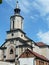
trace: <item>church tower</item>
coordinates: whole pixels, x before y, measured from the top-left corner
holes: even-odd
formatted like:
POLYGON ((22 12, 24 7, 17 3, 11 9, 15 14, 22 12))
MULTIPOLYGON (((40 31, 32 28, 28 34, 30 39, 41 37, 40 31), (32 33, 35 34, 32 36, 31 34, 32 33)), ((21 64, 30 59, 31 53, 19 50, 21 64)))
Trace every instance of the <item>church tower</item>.
POLYGON ((21 9, 19 7, 18 2, 17 0, 16 8, 14 10, 14 14, 15 15, 11 16, 11 20, 10 23, 11 21, 10 26, 10 30, 14 30, 19 29, 23 30, 23 19, 24 19, 20 14, 21 9))
MULTIPOLYGON (((16 8, 14 9, 14 15, 13 15, 10 17, 10 30, 9 31, 7 31, 7 36, 4 43, 1 45, 1 47, 0 47, 0 60, 2 62, 2 61, 6 61, 6 62, 12 62, 12 64, 11 65, 14 63, 15 65, 20 65, 22 60, 24 60, 24 62, 26 62, 26 59, 28 62, 29 60, 27 60, 27 59, 31 59, 31 57, 33 62, 35 61, 35 63, 33 63, 31 62, 34 65, 36 64, 36 61, 38 63, 38 61, 41 61, 41 65, 43 65, 43 60, 45 64, 45 62, 49 62, 49 60, 47 59, 49 55, 49 53, 48 52, 49 52, 49 45, 47 45, 43 43, 40 43, 39 44, 34 42, 34 41, 29 38, 29 37, 26 36, 26 33, 23 31, 23 20, 25 19, 20 15, 21 9, 19 8, 19 5, 18 5, 18 0, 16 4, 16 8), (18 60, 20 58, 20 60, 18 60), (25 60, 23 58, 25 58, 25 60), (48 56, 47 53, 48 53, 48 56), (36 51, 34 52, 34 51, 36 51), (43 52, 45 52, 43 53, 43 52), (28 54, 28 53, 30 53, 28 54), (40 53, 38 54, 38 53, 40 53), (42 55, 44 55, 42 56, 42 55), (47 50, 48 50, 48 51, 47 50), (36 52, 37 52, 37 53, 36 52), (47 58, 46 57, 47 57, 47 58), (45 59, 46 59, 46 60, 45 59), (16 63, 16 64, 15 64, 16 63)), ((28 64, 27 62, 26 64, 28 64)), ((30 60, 31 61, 31 60, 30 60)), ((23 64, 23 63, 22 63, 23 64)), ((25 63, 24 63, 25 64, 25 63)), ((47 64, 47 63, 46 63, 47 64)), ((1 64, 0 64, 1 65, 1 64)))
POLYGON ((19 7, 18 2, 17 0, 16 7, 14 10, 14 15, 10 17, 10 29, 11 30, 7 31, 7 37, 4 43, 4 45, 3 43, 1 47, 6 47, 6 48, 3 53, 4 54, 2 59, 4 59, 6 61, 14 61, 16 57, 19 57, 22 52, 25 52, 23 51, 27 48, 32 49, 33 48, 32 45, 32 40, 31 39, 27 37, 25 32, 23 32, 23 20, 24 18, 20 15, 21 9, 19 7))
POLYGON ((23 31, 23 20, 24 18, 20 15, 21 9, 20 10, 18 2, 17 0, 16 7, 14 10, 14 15, 10 17, 10 31, 7 31, 7 39, 20 37, 23 37, 25 33, 23 31), (10 36, 10 34, 11 34, 11 35, 10 36))

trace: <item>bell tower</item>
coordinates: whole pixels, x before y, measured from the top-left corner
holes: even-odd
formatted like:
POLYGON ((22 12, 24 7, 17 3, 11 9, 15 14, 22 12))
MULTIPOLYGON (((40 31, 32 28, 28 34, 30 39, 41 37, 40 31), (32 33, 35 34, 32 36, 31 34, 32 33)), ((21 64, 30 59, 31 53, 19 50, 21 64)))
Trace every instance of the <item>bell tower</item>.
POLYGON ((17 0, 16 7, 14 10, 14 15, 10 17, 10 29, 11 30, 7 31, 7 37, 4 44, 3 43, 2 47, 6 47, 6 50, 4 50, 4 60, 8 61, 12 61, 13 62, 14 61, 15 63, 15 58, 18 59, 16 58, 20 56, 22 52, 25 52, 23 51, 27 48, 32 49, 33 48, 32 45, 32 40, 31 39, 27 37, 25 32, 23 32, 23 20, 24 18, 20 15, 21 9, 19 7, 18 2, 17 0))
POLYGON ((25 19, 21 16, 20 11, 21 13, 21 9, 20 9, 18 1, 16 3, 16 8, 14 10, 14 16, 13 14, 10 18, 10 29, 11 30, 7 31, 7 39, 11 39, 19 37, 20 37, 24 38, 22 36, 26 35, 25 34, 23 31, 23 19, 25 19))
POLYGON ((19 7, 18 2, 17 0, 16 7, 14 10, 14 14, 15 15, 11 16, 10 21, 10 30, 14 30, 19 29, 23 30, 23 19, 24 19, 20 14, 21 9, 19 7))

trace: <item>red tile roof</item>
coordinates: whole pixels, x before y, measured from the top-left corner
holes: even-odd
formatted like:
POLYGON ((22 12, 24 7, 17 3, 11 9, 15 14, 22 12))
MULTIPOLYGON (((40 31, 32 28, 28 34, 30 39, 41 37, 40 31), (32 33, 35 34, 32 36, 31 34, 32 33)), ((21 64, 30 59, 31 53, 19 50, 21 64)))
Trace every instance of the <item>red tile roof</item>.
POLYGON ((42 42, 36 42, 36 45, 41 47, 48 46, 49 46, 49 45, 46 44, 42 42))
MULTIPOLYGON (((28 52, 29 50, 29 52, 38 58, 46 61, 49 61, 47 58, 42 55, 39 54, 31 50, 27 49, 20 55, 19 59, 20 58, 21 58, 26 51, 28 52)), ((30 53, 28 53, 28 54, 29 54, 30 53)))
POLYGON ((39 54, 33 51, 32 51, 28 50, 37 57, 42 59, 45 60, 49 60, 44 56, 39 54))

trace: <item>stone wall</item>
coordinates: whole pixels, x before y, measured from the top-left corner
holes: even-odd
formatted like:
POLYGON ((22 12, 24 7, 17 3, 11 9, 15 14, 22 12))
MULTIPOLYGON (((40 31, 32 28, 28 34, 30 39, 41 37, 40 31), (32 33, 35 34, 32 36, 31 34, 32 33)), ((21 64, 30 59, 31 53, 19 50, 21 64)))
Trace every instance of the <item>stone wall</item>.
POLYGON ((15 65, 15 63, 5 62, 0 61, 0 65, 15 65))

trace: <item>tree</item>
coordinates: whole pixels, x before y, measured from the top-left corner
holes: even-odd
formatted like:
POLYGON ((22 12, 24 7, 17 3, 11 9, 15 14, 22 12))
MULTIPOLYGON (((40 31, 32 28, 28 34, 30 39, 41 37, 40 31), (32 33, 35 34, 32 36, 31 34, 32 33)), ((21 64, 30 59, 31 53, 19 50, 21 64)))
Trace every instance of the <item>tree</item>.
POLYGON ((2 0, 0 0, 0 5, 2 2, 2 0))

